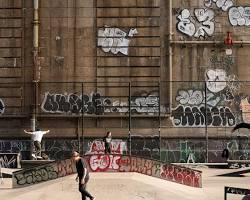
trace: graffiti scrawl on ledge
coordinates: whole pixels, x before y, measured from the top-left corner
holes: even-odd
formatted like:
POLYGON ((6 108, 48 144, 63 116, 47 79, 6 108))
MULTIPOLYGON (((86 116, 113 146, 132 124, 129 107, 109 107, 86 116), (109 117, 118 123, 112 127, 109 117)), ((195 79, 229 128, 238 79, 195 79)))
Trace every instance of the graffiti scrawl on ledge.
MULTIPOLYGON (((129 172, 135 172, 169 181, 175 182, 181 184, 193 187, 202 187, 202 172, 188 168, 173 165, 164 163, 159 161, 131 156, 121 155, 102 155, 91 155, 83 156, 90 171, 91 172, 114 172, 118 173, 129 172)), ((36 167, 17 171, 13 173, 13 187, 15 188, 27 186, 46 181, 51 180, 69 175, 76 173, 75 164, 70 159, 60 161, 36 167)))

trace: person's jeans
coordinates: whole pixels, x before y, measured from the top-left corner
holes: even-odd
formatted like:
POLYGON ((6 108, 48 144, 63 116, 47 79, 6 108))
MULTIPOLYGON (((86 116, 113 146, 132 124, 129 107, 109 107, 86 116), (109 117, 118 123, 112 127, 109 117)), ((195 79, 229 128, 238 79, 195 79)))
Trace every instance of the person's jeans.
POLYGON ((81 178, 79 178, 79 192, 81 192, 82 198, 82 200, 86 200, 86 197, 89 197, 91 200, 93 197, 86 189, 87 183, 89 179, 87 178, 85 179, 85 183, 83 184, 81 184, 81 178))
POLYGON ((38 141, 34 141, 35 151, 36 156, 41 156, 41 143, 38 141))
POLYGON ((111 149, 110 145, 105 145, 105 148, 104 153, 107 154, 111 154, 111 149))

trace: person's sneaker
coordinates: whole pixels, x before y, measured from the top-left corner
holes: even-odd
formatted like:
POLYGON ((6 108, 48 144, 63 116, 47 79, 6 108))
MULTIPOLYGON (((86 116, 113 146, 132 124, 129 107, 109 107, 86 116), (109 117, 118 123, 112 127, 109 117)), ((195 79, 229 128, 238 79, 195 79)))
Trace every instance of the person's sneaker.
POLYGON ((35 159, 37 158, 35 154, 31 154, 32 158, 36 158, 35 159))
POLYGON ((36 156, 36 158, 40 160, 43 159, 41 156, 36 156))
POLYGON ((95 200, 95 197, 92 197, 91 200, 95 200))

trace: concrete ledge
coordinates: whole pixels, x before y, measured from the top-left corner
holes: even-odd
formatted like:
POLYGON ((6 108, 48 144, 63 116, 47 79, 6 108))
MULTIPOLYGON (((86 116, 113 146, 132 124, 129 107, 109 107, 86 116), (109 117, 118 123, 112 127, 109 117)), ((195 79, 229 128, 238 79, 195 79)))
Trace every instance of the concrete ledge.
POLYGON ((48 164, 56 161, 54 160, 21 160, 21 167, 25 169, 28 168, 30 168, 43 165, 48 164))
POLYGON ((228 163, 232 163, 245 164, 250 164, 250 160, 227 160, 228 163))
POLYGON ((185 167, 189 166, 191 167, 202 166, 206 166, 210 168, 227 168, 229 167, 228 163, 170 163, 174 165, 187 166, 185 167))

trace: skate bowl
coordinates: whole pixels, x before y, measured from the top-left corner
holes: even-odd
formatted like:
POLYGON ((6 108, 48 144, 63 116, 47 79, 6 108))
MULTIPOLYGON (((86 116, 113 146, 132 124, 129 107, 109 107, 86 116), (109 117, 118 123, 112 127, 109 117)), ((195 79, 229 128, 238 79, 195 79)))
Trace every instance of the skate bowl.
MULTIPOLYGON (((193 187, 202 188, 202 171, 192 169, 185 167, 169 164, 155 160, 133 156, 121 155, 113 154, 115 155, 109 155, 99 154, 97 155, 88 155, 84 156, 87 165, 90 172, 108 172, 113 173, 134 172, 146 175, 164 180, 173 182, 193 187)), ((42 165, 20 170, 13 172, 12 177, 12 187, 15 188, 28 186, 42 182, 51 180, 70 175, 76 173, 75 164, 71 159, 65 159, 67 160, 57 161, 42 165)))

